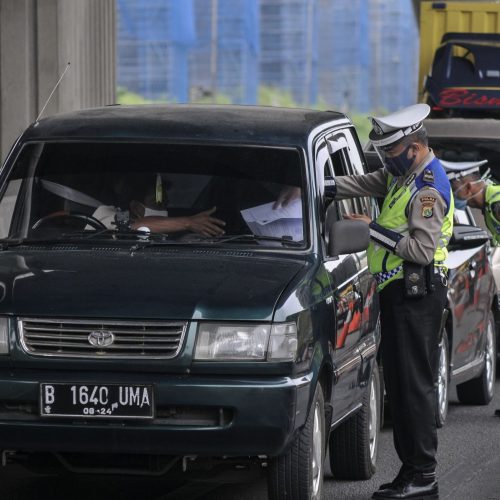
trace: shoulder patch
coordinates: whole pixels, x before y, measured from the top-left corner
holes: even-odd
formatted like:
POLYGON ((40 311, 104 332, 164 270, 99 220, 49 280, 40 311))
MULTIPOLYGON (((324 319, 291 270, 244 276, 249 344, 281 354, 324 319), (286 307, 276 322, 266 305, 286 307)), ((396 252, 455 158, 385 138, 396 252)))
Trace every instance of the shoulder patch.
POLYGON ((427 218, 431 218, 433 215, 433 211, 434 205, 437 199, 436 197, 428 195, 420 196, 419 200, 422 204, 422 217, 427 218))
POLYGON ((421 195, 420 200, 423 204, 429 204, 434 205, 435 201, 436 203, 437 198, 433 196, 422 196, 421 195))
POLYGON ((433 205, 424 205, 426 204, 422 205, 422 216, 425 218, 431 218, 433 215, 433 205))
POLYGON ((435 177, 434 179, 434 174, 432 170, 426 168, 423 173, 423 181, 426 182, 434 183, 435 177))

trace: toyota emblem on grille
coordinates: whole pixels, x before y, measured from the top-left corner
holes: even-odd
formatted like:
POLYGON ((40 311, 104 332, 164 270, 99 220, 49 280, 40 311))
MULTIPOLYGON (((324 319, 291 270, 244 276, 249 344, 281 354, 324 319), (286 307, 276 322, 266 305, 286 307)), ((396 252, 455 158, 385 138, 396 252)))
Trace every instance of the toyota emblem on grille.
POLYGON ((114 336, 111 331, 103 330, 97 330, 91 332, 88 337, 88 340, 90 344, 96 347, 106 347, 111 345, 114 341, 114 336))

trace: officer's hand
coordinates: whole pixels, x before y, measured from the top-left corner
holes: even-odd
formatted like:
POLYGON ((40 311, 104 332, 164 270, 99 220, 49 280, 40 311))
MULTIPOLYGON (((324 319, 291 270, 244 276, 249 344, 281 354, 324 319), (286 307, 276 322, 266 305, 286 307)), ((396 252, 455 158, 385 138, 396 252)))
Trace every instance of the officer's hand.
POLYGON ((283 188, 280 193, 277 200, 273 205, 273 210, 282 207, 280 206, 286 207, 290 203, 296 199, 299 199, 301 196, 301 189, 297 187, 289 186, 283 188))
POLYGON ((360 220, 365 222, 368 224, 369 224, 373 221, 372 220, 368 215, 364 214, 358 214, 355 213, 351 214, 347 214, 346 213, 345 218, 352 220, 360 220))
POLYGON ((225 232, 222 228, 225 226, 225 222, 210 215, 216 211, 216 207, 214 207, 209 210, 204 211, 188 218, 188 230, 206 236, 216 236, 221 235, 225 232))

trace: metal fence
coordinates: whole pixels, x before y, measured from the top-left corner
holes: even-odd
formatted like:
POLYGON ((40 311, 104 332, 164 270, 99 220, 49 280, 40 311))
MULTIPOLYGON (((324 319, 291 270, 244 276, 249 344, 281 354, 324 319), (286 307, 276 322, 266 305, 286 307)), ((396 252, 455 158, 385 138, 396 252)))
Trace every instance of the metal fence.
POLYGON ((411 0, 140 0, 118 0, 118 84, 149 99, 183 102, 203 100, 253 104, 257 102, 259 84, 290 92, 296 104, 313 105, 319 103, 346 111, 394 110, 416 101, 418 33, 411 0))

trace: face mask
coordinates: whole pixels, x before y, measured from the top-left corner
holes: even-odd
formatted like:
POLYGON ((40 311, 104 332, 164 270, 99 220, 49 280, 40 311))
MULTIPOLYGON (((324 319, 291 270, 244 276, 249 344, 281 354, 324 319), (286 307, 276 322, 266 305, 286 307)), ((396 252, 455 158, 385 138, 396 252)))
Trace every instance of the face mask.
POLYGON ((159 210, 151 209, 147 207, 145 207, 144 215, 145 217, 149 216, 168 217, 168 211, 164 210, 159 210))
POLYGON ((467 199, 463 199, 455 197, 454 201, 455 203, 455 209, 464 210, 467 206, 467 199))
MULTIPOLYGON (((467 185, 463 184, 455 190, 453 191, 455 206, 456 209, 463 210, 467 207, 469 200, 479 193, 475 193, 463 199, 458 197, 457 194, 459 192, 467 185)), ((489 168, 488 171, 478 180, 470 182, 470 184, 477 184, 486 180, 489 173, 489 168)), ((485 185, 481 190, 481 191, 487 187, 485 185)))
POLYGON ((385 157, 384 162, 386 168, 392 175, 397 177, 406 175, 409 170, 413 164, 415 160, 415 155, 409 158, 407 156, 411 145, 408 145, 402 153, 396 156, 392 157, 385 157))

